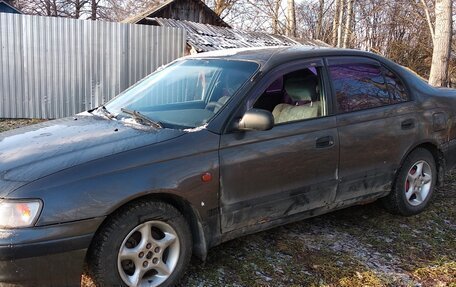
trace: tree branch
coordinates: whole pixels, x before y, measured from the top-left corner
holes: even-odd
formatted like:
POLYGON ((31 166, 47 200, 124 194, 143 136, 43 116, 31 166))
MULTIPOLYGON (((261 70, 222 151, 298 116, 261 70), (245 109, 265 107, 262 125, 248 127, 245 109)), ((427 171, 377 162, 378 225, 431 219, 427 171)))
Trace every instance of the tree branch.
POLYGON ((426 18, 430 31, 433 40, 434 42, 435 36, 435 31, 434 27, 432 23, 430 14, 429 9, 425 1, 426 0, 421 0, 421 4, 423 5, 424 13, 425 11, 426 18))

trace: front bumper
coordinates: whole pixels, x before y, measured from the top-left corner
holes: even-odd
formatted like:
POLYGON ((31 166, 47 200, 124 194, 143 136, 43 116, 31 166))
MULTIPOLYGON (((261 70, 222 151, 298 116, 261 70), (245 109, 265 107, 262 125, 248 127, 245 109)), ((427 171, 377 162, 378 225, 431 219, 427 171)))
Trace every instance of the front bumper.
POLYGON ((94 234, 104 218, 97 218, 88 220, 42 227, 38 227, 14 230, 0 230, 0 287, 23 286, 54 286, 58 287, 69 286, 80 286, 81 278, 86 252, 94 234))

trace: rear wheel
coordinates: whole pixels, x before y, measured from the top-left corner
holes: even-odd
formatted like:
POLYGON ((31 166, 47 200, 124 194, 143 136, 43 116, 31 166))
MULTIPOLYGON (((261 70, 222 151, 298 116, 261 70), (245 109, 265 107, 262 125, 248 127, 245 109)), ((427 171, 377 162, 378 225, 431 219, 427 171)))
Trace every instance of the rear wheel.
POLYGON ((97 286, 145 286, 149 287, 164 286, 172 286, 176 284, 183 274, 191 256, 192 238, 187 222, 180 212, 172 206, 159 202, 140 201, 124 208, 110 218, 95 237, 89 253, 89 273, 97 286))
POLYGON ((404 162, 398 174, 392 191, 388 196, 383 199, 384 206, 391 212, 407 216, 417 214, 423 211, 428 205, 433 193, 437 177, 437 173, 435 161, 433 155, 427 150, 422 148, 418 148, 409 155, 404 162))

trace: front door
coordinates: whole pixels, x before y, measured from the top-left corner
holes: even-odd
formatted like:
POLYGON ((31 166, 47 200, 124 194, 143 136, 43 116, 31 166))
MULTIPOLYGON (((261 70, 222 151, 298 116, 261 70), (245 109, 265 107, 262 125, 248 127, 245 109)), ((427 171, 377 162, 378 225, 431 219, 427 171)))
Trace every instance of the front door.
POLYGON ((337 186, 337 175, 339 148, 335 116, 329 114, 325 89, 321 75, 321 66, 314 63, 300 66, 299 70, 287 71, 265 79, 266 90, 259 90, 257 100, 251 100, 249 108, 265 109, 273 113, 276 123, 272 130, 266 131, 233 132, 222 135, 220 149, 221 187, 221 205, 222 231, 226 232, 275 220, 302 212, 320 208, 331 202, 334 198, 337 186))

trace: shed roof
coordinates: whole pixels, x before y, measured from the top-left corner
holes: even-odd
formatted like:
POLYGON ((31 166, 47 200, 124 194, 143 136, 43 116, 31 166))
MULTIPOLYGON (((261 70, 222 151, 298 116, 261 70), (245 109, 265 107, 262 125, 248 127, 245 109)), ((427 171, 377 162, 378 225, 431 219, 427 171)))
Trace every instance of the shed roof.
MULTIPOLYGON (((156 17, 160 16, 159 13, 170 5, 177 1, 175 0, 167 0, 162 3, 158 3, 158 4, 153 6, 149 9, 139 14, 131 16, 131 17, 125 19, 120 23, 126 23, 135 24, 143 20, 148 17, 156 17)), ((189 1, 193 1, 201 5, 201 8, 205 10, 214 17, 221 26, 231 27, 221 19, 219 15, 218 15, 210 8, 203 2, 200 0, 186 0, 189 1)))
POLYGON ((15 13, 20 14, 24 14, 19 9, 13 6, 5 1, 0 0, 0 6, 2 6, 4 7, 0 7, 0 12, 15 13))
POLYGON ((186 30, 187 34, 187 43, 197 52, 203 52, 226 49, 237 48, 274 46, 294 46, 303 44, 310 46, 329 46, 325 43, 317 40, 294 40, 288 37, 280 35, 275 35, 259 32, 249 32, 226 27, 215 26, 211 25, 179 20, 159 18, 145 18, 153 25, 180 28, 186 30))

